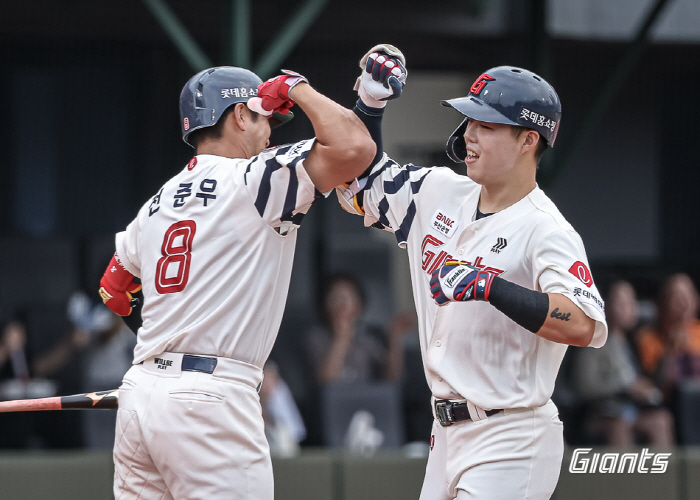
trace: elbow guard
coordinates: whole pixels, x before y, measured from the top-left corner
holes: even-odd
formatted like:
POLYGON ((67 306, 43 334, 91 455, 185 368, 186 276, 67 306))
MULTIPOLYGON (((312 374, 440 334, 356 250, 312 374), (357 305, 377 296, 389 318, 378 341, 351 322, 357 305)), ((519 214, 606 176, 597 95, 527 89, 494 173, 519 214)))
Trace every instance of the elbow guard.
POLYGON ((108 306, 113 312, 121 316, 129 316, 135 304, 133 304, 133 294, 137 292, 141 289, 141 283, 134 283, 134 276, 124 268, 117 254, 115 253, 106 270, 100 282, 101 287, 99 292, 104 304, 108 306))

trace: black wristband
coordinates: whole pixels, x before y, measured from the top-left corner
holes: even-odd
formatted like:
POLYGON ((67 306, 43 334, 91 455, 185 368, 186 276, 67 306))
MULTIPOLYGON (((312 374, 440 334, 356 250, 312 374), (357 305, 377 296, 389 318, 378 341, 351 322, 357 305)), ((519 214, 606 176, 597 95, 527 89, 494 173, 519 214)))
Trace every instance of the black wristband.
POLYGON ((383 147, 381 129, 381 124, 383 115, 385 108, 373 108, 368 106, 360 99, 358 99, 353 111, 365 125, 372 138, 376 145, 376 154, 368 170, 359 177, 361 178, 367 176, 372 167, 380 160, 383 154, 383 147))
POLYGON ((549 298, 547 294, 528 289, 496 276, 492 282, 488 300, 494 307, 524 328, 535 333, 542 327, 549 311, 549 298))
POLYGON ((131 312, 130 316, 123 316, 122 319, 124 322, 134 334, 138 334, 138 329, 141 327, 143 322, 141 314, 144 302, 143 295, 143 291, 139 290, 138 292, 132 294, 133 299, 136 301, 131 312))

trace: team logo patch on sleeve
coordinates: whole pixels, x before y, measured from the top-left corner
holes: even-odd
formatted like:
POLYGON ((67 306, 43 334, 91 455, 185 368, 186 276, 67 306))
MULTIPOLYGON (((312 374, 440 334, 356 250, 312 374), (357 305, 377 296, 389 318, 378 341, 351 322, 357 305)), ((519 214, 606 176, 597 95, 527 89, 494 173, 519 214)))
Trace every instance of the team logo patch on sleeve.
POLYGON ((442 234, 443 234, 449 238, 453 236, 459 224, 454 217, 446 215, 444 211, 438 210, 433 217, 431 221, 431 227, 442 234))
POLYGON ((592 275, 586 265, 582 261, 577 261, 570 267, 569 272, 579 279, 582 283, 588 287, 590 287, 593 283, 592 275))

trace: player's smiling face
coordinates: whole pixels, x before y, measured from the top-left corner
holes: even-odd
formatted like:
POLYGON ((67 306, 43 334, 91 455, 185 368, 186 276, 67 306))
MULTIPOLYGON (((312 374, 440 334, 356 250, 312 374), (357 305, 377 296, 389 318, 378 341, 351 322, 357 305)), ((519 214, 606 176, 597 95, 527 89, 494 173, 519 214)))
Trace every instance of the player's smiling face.
POLYGON ((482 122, 474 120, 469 120, 464 136, 467 151, 466 162, 468 176, 477 183, 484 185, 506 182, 515 165, 520 148, 518 139, 513 133, 513 128, 509 125, 482 122))

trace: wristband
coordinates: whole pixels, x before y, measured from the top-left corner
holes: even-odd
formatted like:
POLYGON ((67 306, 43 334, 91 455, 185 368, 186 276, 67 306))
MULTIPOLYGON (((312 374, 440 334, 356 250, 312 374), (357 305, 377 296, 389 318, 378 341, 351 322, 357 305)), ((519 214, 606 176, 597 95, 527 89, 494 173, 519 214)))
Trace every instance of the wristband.
POLYGON ((546 320, 549 310, 549 296, 545 293, 533 291, 499 277, 495 277, 492 283, 488 300, 495 308, 507 316, 519 325, 533 333, 538 332, 546 320))

